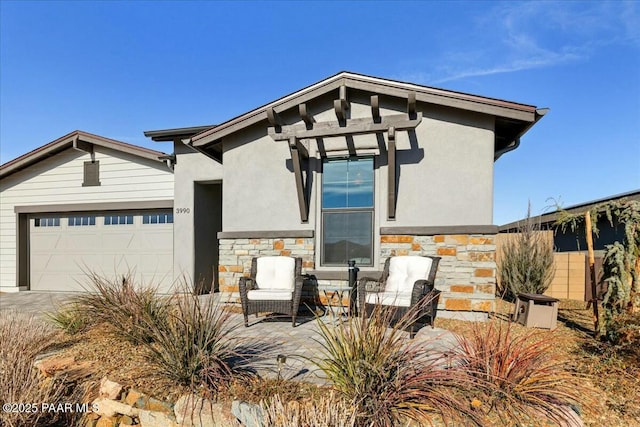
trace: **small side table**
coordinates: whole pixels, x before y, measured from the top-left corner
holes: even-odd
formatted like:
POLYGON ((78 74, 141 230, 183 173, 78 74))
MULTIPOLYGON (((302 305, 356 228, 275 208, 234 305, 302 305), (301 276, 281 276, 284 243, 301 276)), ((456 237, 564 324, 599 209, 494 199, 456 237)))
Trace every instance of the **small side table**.
POLYGON ((352 287, 342 286, 329 286, 321 289, 327 301, 328 310, 324 312, 326 316, 330 312, 335 319, 336 315, 350 317, 350 302, 352 287), (347 306, 344 306, 343 301, 346 296, 349 300, 347 306))
POLYGON ((536 294, 518 293, 513 319, 517 322, 527 327, 535 327, 549 329, 555 329, 557 325, 558 299, 542 295, 536 294))

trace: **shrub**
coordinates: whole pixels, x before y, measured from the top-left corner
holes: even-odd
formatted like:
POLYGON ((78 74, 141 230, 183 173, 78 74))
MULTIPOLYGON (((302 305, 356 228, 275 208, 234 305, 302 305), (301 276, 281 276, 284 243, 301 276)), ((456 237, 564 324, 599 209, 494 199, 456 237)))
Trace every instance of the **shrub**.
POLYGON ((268 347, 257 342, 240 339, 235 332, 242 324, 238 322, 232 324, 229 320, 231 314, 212 301, 210 296, 199 297, 190 292, 174 294, 166 303, 166 314, 163 318, 153 317, 146 317, 144 321, 150 339, 144 344, 150 349, 151 361, 161 374, 170 379, 191 387, 201 385, 214 392, 229 385, 234 379, 254 377, 256 373, 249 366, 249 362, 258 362, 269 355, 268 347))
MULTIPOLYGON (((51 379, 42 379, 33 365, 37 356, 54 343, 55 339, 55 332, 47 325, 33 317, 28 317, 12 311, 0 312, 0 388, 0 404, 10 403, 34 403, 38 405, 43 402, 59 402, 63 392, 63 387, 57 382, 51 379)), ((14 412, 2 410, 0 414, 0 425, 12 427, 17 426, 37 425, 45 422, 49 423, 55 421, 55 414, 50 413, 18 411, 14 412)))
POLYGON ((524 293, 543 294, 548 288, 555 274, 553 242, 551 238, 540 229, 540 224, 535 222, 530 215, 530 205, 526 219, 520 224, 516 233, 508 236, 502 245, 498 264, 499 290, 506 300, 514 301, 518 293, 524 293))
POLYGON ((91 318, 96 322, 107 322, 114 328, 116 335, 135 344, 148 342, 152 339, 146 328, 146 324, 154 323, 155 319, 162 319, 167 317, 167 305, 157 293, 155 288, 148 286, 136 286, 133 282, 133 274, 130 273, 122 277, 121 281, 109 279, 92 272, 88 274, 90 284, 87 293, 76 296, 73 301, 83 316, 91 318))
POLYGON ((332 393, 313 401, 306 401, 302 402, 294 401, 284 401, 278 394, 267 402, 261 404, 264 416, 262 423, 265 427, 286 427, 295 426, 318 427, 333 427, 337 426, 346 427, 350 427, 355 425, 355 415, 348 403, 332 393))
POLYGON ((69 334, 73 335, 86 329, 92 322, 92 321, 87 314, 77 302, 71 302, 58 306, 52 313, 46 313, 48 320, 55 326, 69 334))
POLYGON ((465 379, 454 369, 443 369, 436 364, 442 359, 428 353, 420 343, 408 343, 402 332, 413 320, 420 307, 411 310, 392 328, 388 329, 394 311, 376 306, 369 317, 352 318, 335 326, 318 321, 323 356, 313 361, 332 383, 338 394, 353 406, 356 426, 381 426, 398 425, 407 419, 428 424, 435 413, 447 420, 463 420, 467 423, 477 423, 475 416, 466 405, 453 395, 456 388, 463 387, 465 379))
POLYGON ((490 406, 507 425, 511 419, 536 424, 542 418, 558 423, 569 422, 570 411, 569 406, 574 405, 579 406, 590 397, 590 390, 584 381, 565 369, 565 361, 557 359, 553 351, 554 346, 553 333, 533 330, 525 332, 521 335, 515 337, 513 323, 491 322, 485 324, 472 324, 468 338, 457 336, 458 346, 455 351, 454 361, 471 377, 477 380, 476 385, 490 397, 490 406))

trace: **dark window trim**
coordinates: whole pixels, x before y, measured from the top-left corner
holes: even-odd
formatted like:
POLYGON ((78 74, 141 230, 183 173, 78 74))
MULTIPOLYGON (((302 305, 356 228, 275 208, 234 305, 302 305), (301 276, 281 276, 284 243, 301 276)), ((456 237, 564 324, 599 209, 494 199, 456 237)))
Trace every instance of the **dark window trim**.
POLYGON ((343 264, 335 263, 325 263, 324 229, 325 213, 334 213, 367 212, 371 213, 371 264, 359 264, 364 267, 373 267, 375 263, 376 244, 375 233, 376 192, 376 177, 375 173, 376 167, 376 160, 375 156, 369 155, 361 156, 345 156, 322 159, 322 176, 320 180, 320 213, 321 217, 319 238, 320 254, 320 268, 334 268, 337 266, 343 266, 343 264), (373 183, 372 194, 373 198, 371 207, 335 208, 323 208, 324 166, 327 162, 343 160, 350 161, 371 159, 373 174, 373 183))
POLYGON ((70 227, 74 227, 95 226, 96 224, 96 215, 75 215, 70 217, 69 215, 67 225, 70 227), (83 219, 87 219, 87 224, 84 223, 83 219), (78 225, 77 220, 81 220, 78 225), (73 219, 73 224, 72 222, 73 219))

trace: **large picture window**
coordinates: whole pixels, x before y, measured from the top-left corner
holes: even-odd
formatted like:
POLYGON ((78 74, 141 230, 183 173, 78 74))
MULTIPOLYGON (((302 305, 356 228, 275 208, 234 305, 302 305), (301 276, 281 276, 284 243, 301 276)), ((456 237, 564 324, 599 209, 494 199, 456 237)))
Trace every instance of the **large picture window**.
POLYGON ((326 160, 323 164, 322 185, 322 241, 321 264, 326 266, 337 265, 343 266, 350 260, 355 260, 357 264, 365 266, 373 266, 373 221, 374 199, 374 175, 372 158, 351 158, 347 159, 326 160))

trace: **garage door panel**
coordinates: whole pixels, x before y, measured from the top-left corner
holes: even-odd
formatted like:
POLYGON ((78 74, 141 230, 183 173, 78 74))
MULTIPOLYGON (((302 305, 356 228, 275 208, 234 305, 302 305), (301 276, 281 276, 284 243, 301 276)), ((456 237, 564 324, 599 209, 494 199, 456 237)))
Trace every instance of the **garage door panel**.
POLYGON ((61 243, 60 243, 63 238, 59 233, 54 234, 50 233, 44 233, 39 236, 38 249, 39 250, 49 251, 52 250, 60 248, 61 243))
POLYGON ((38 227, 35 219, 31 219, 30 232, 30 286, 31 290, 82 291, 88 280, 86 273, 92 272, 109 279, 115 279, 134 271, 136 282, 151 284, 158 287, 163 291, 167 291, 171 285, 173 276, 173 224, 143 224, 142 213, 123 212, 117 214, 134 216, 134 223, 106 225, 104 215, 91 213, 87 214, 96 218, 90 225, 71 226, 67 217, 63 216, 52 226, 47 226, 51 221, 38 220, 38 227))
POLYGON ((140 247, 139 238, 135 232, 135 229, 132 229, 125 232, 121 232, 106 234, 102 236, 102 246, 103 250, 115 250, 113 249, 124 250, 139 249, 140 247))

